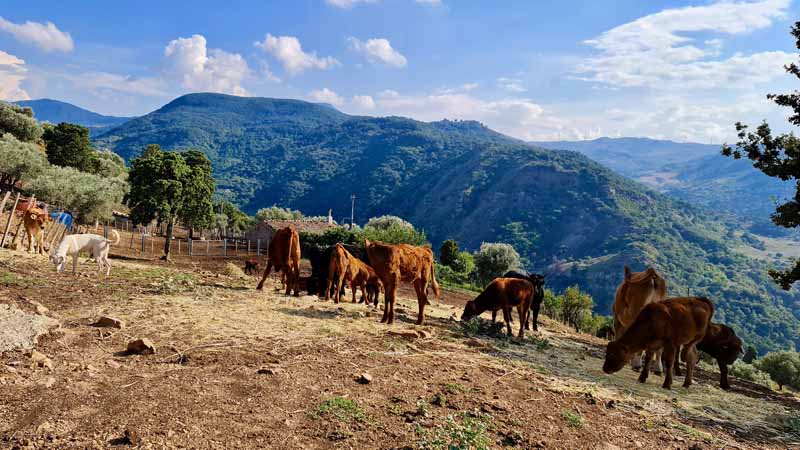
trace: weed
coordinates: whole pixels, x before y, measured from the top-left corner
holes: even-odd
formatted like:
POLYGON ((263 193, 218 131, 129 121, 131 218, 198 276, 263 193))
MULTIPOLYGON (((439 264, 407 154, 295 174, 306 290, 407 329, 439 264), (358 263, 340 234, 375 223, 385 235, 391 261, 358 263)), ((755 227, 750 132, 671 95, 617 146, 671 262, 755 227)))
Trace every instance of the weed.
POLYGON ((13 273, 7 272, 2 272, 0 275, 0 284, 7 287, 14 286, 20 284, 19 280, 17 278, 13 273))
POLYGON ((159 282, 155 283, 157 292, 162 295, 171 295, 183 292, 191 291, 197 283, 197 279, 194 275, 178 273, 171 276, 162 278, 159 282))
POLYGON ((343 422, 357 421, 362 422, 366 422, 366 416, 362 410, 354 400, 338 396, 334 396, 323 401, 311 414, 313 418, 318 419, 330 417, 343 422))
POLYGON ((446 404, 447 400, 445 395, 441 393, 436 393, 433 397, 431 401, 431 404, 440 407, 444 406, 446 404))
POLYGON ((562 410, 562 416, 565 420, 569 426, 576 428, 580 428, 584 425, 584 421, 582 417, 578 414, 572 411, 568 410, 562 410))
POLYGON ((543 351, 548 349, 552 346, 551 345, 548 339, 543 337, 531 336, 531 340, 533 344, 538 351, 543 351))
POLYGON ((478 317, 474 317, 467 321, 462 321, 455 325, 453 331, 458 334, 468 337, 479 335, 484 335, 495 338, 506 338, 504 331, 505 326, 503 322, 491 322, 478 317))
POLYGON ((457 383, 445 383, 443 386, 444 390, 449 394, 455 394, 463 392, 466 390, 463 386, 457 383))
POLYGON ((417 406, 416 415, 422 417, 427 417, 428 415, 428 404, 427 402, 423 400, 418 400, 416 406, 417 406))
POLYGON ((429 431, 418 425, 415 430, 419 438, 418 444, 421 449, 428 450, 484 450, 489 448, 490 440, 486 433, 488 426, 488 416, 472 417, 466 414, 461 414, 459 420, 450 414, 444 423, 429 431))

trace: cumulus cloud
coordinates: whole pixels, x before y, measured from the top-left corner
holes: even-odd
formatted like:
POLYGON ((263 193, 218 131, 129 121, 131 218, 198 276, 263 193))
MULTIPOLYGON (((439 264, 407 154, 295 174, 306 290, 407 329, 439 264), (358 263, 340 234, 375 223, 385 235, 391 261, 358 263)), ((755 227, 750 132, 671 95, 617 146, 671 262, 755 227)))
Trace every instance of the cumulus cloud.
POLYGON ((251 74, 247 63, 241 55, 227 52, 217 49, 207 49, 207 43, 205 37, 201 35, 194 35, 189 38, 179 38, 172 41, 165 47, 163 63, 165 76, 178 80, 182 87, 191 91, 207 91, 225 93, 236 95, 246 95, 247 91, 241 86, 242 81, 251 74))
POLYGON ((70 34, 59 30, 53 22, 41 23, 29 21, 22 24, 18 24, 10 21, 0 16, 0 30, 11 34, 17 41, 28 44, 34 45, 47 52, 54 51, 68 52, 74 49, 74 43, 70 34))
POLYGON ((170 96, 167 82, 157 77, 137 77, 106 72, 99 71, 97 72, 85 72, 77 74, 62 74, 59 76, 72 82, 74 86, 85 89, 100 97, 108 97, 109 92, 120 94, 131 94, 141 96, 164 97, 170 96))
POLYGON ((375 38, 362 41, 354 37, 349 37, 347 40, 351 49, 364 55, 372 62, 380 62, 393 67, 401 68, 407 66, 407 58, 393 48, 389 40, 382 38, 375 38))
POLYGON ((521 79, 515 78, 510 78, 502 77, 497 79, 498 86, 505 90, 517 93, 524 92, 527 90, 523 85, 521 79))
POLYGON ((262 41, 258 41, 254 43, 255 46, 270 54, 279 61, 280 61, 287 73, 291 75, 299 74, 309 69, 317 69, 326 70, 340 65, 339 61, 332 57, 319 57, 313 52, 308 53, 303 50, 300 42, 297 37, 291 36, 274 36, 268 33, 262 41))
POLYGON ((307 98, 314 102, 323 103, 327 103, 336 106, 340 106, 344 104, 344 99, 335 92, 327 88, 324 88, 320 90, 315 90, 308 93, 307 98))
POLYGON ((355 95, 352 99, 352 103, 357 109, 362 110, 375 110, 376 104, 372 96, 366 95, 355 95))
POLYGON ((378 0, 324 0, 329 5, 340 8, 347 9, 351 8, 356 5, 362 3, 374 3, 378 0))
POLYGON ((708 5, 669 9, 640 18, 607 31, 586 43, 599 52, 576 68, 582 79, 616 87, 639 86, 662 89, 676 89, 745 86, 774 79, 783 73, 782 66, 792 58, 791 54, 780 51, 771 51, 749 54, 736 54, 727 58, 718 59, 723 42, 719 37, 698 42, 687 34, 701 32, 725 35, 736 35, 771 26, 774 20, 785 17, 790 0, 763 0, 752 2, 722 1, 708 5))
POLYGON ((0 50, 0 99, 12 101, 15 100, 26 100, 30 98, 27 92, 21 86, 22 82, 25 78, 25 73, 27 70, 25 66, 25 61, 15 56, 0 50))

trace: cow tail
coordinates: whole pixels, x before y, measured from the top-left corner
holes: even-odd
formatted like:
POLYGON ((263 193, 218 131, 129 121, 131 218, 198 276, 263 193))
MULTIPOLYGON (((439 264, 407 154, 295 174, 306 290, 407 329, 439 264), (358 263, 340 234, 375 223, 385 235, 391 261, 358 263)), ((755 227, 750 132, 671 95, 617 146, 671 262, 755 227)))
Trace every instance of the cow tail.
POLYGON ((435 274, 435 264, 431 264, 431 278, 433 290, 435 295, 437 299, 440 298, 440 294, 441 292, 440 287, 436 279, 435 274))

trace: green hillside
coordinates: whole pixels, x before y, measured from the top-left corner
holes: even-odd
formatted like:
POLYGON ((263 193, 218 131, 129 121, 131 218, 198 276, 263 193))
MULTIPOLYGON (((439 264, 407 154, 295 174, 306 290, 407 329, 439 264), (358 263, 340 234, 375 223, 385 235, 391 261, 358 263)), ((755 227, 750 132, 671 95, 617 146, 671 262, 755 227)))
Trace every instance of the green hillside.
POLYGON ((130 117, 107 116, 96 113, 65 102, 49 99, 38 99, 34 100, 19 101, 14 103, 24 106, 32 108, 36 113, 37 120, 49 122, 55 124, 63 122, 73 123, 84 126, 90 129, 92 135, 96 135, 100 133, 130 120, 130 117))
POLYGON ((212 159, 222 193, 250 212, 276 203, 320 215, 333 208, 335 217, 349 215, 351 193, 356 195, 356 220, 363 223, 367 218, 388 213, 400 215, 425 229, 435 246, 448 237, 457 239, 463 247, 475 249, 484 241, 512 242, 535 269, 554 270, 547 282, 558 290, 576 282, 595 297, 599 313, 607 313, 625 262, 637 269, 653 263, 669 278, 673 294, 706 293, 716 301, 720 311, 717 318, 736 326, 748 340, 763 349, 800 346, 800 303, 796 294, 778 291, 767 278, 765 265, 734 252, 733 246, 741 244, 721 222, 709 214, 649 190, 574 152, 545 150, 504 136, 474 122, 449 121, 425 123, 399 117, 375 118, 346 116, 327 106, 297 101, 235 97, 213 94, 193 94, 179 98, 151 114, 133 120, 97 138, 98 144, 112 148, 128 160, 151 142, 169 149, 200 148, 212 159))

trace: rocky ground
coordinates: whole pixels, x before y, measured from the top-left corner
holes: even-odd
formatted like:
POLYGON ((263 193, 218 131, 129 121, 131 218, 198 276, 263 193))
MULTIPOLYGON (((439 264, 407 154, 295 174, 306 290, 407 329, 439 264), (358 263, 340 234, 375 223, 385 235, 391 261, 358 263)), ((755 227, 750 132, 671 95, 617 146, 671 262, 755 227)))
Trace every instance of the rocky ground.
POLYGON ((800 443, 800 399, 735 380, 731 393, 716 388, 716 373, 701 373, 696 386, 663 391, 657 376, 642 386, 629 368, 611 377, 602 373, 603 341, 574 333, 547 318, 540 333, 521 339, 506 339, 487 327, 464 328, 455 319, 468 295, 446 291, 441 302, 434 302, 426 326, 414 326, 416 302, 402 297, 398 324, 388 327, 379 323, 381 311, 358 304, 326 304, 312 297, 289 298, 275 291, 276 279, 261 292, 253 290, 256 279, 223 275, 223 263, 179 262, 175 264, 115 259, 111 277, 95 277, 93 264, 84 261, 77 276, 56 273, 44 257, 0 250, 0 345, 19 348, 0 352, 0 448, 141 448, 145 449, 334 448, 362 449, 448 448, 641 449, 789 448, 800 443), (155 352, 134 353, 127 352, 129 342, 145 338, 155 352), (25 346, 39 331, 50 332, 39 338, 35 350, 25 346), (61 327, 51 331, 49 319, 57 320, 61 327), (115 320, 97 324, 102 316, 115 320))

